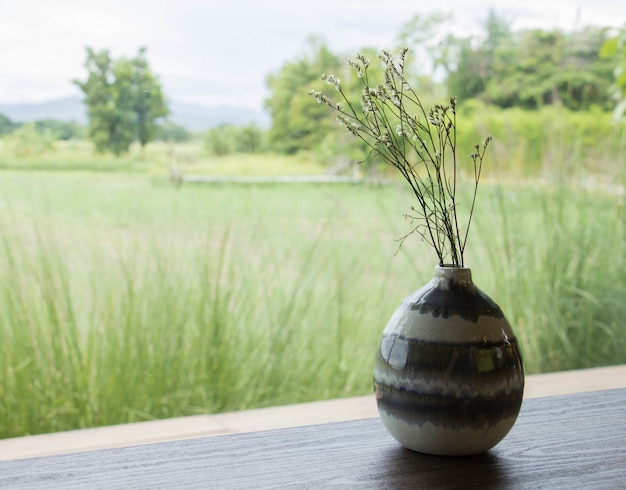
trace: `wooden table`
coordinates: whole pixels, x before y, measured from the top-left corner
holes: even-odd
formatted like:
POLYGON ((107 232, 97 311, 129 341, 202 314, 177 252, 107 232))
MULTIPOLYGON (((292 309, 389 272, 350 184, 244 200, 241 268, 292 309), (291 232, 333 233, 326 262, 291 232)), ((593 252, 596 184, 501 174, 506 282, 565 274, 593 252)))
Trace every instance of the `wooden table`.
POLYGON ((484 455, 469 457, 438 457, 419 454, 402 448, 387 433, 378 418, 172 442, 27 459, 0 462, 0 488, 82 488, 206 488, 225 489, 294 488, 301 489, 340 488, 475 488, 626 489, 626 389, 611 390, 526 400, 516 424, 505 440, 484 455))

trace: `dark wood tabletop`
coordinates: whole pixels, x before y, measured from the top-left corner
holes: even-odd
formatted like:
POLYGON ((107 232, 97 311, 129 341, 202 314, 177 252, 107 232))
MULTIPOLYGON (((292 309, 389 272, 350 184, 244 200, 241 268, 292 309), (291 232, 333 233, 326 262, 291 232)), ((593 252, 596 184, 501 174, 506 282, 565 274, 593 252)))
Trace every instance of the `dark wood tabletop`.
POLYGON ((526 400, 516 425, 501 443, 483 455, 470 457, 444 457, 423 455, 402 448, 386 431, 378 419, 371 419, 153 444, 130 447, 0 462, 0 488, 64 488, 180 488, 250 489, 273 488, 318 489, 323 488, 473 488, 626 489, 626 389, 611 390, 526 400))

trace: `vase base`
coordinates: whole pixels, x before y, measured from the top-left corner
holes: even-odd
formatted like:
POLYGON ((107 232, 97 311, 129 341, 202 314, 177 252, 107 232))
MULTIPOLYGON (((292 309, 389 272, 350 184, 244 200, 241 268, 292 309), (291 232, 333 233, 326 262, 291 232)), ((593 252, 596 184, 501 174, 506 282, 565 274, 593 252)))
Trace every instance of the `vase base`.
POLYGON ((456 430, 438 427, 427 421, 421 426, 407 423, 399 419, 380 412, 381 419, 390 434, 405 447, 411 450, 426 454, 444 456, 465 456, 481 454, 492 448, 506 436, 516 422, 516 417, 501 420, 498 424, 490 426, 483 430, 468 428, 456 430))

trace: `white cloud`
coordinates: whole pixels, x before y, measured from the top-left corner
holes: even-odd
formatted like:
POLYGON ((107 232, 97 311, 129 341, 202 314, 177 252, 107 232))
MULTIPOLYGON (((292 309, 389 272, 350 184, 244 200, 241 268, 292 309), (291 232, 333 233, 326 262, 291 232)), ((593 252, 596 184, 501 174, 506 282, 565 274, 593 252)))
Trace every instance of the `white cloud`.
POLYGON ((577 24, 622 25, 626 17, 626 4, 607 0, 526 0, 522 1, 480 0, 470 3, 457 0, 425 3, 412 0, 319 0, 307 3, 290 0, 162 0, 58 0, 52 3, 34 0, 4 2, 0 19, 0 89, 0 102, 30 102, 46 100, 78 93, 70 79, 84 76, 84 47, 109 48, 118 54, 133 55, 139 46, 147 46, 150 64, 163 82, 166 93, 172 98, 214 105, 224 103, 260 108, 264 97, 266 76, 304 51, 306 38, 312 34, 322 35, 333 50, 351 53, 364 46, 387 47, 392 43, 401 26, 415 14, 426 15, 433 12, 455 12, 455 28, 465 33, 476 31, 491 6, 512 20, 515 27, 572 28, 577 24))

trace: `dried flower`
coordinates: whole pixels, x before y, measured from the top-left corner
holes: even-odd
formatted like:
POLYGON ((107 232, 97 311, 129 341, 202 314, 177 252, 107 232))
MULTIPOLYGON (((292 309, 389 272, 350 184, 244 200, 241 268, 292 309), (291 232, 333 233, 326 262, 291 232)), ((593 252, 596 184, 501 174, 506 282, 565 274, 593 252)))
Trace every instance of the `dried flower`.
POLYGON ((398 170, 411 187, 420 207, 413 207, 408 216, 414 224, 412 231, 400 239, 401 244, 411 233, 416 232, 433 246, 441 264, 463 265, 463 257, 474 208, 484 155, 491 140, 490 135, 480 144, 475 145, 470 157, 474 167, 474 189, 469 218, 463 233, 457 215, 456 185, 457 180, 456 135, 456 99, 452 97, 447 105, 437 103, 428 112, 404 76, 404 68, 407 49, 403 49, 396 58, 386 50, 379 55, 385 67, 382 83, 376 86, 370 85, 367 71, 371 63, 361 54, 357 54, 356 59, 348 62, 363 85, 359 106, 354 106, 343 91, 340 80, 333 75, 322 75, 322 80, 335 88, 345 105, 333 102, 331 98, 319 92, 311 91, 311 95, 337 112, 337 119, 347 130, 360 139, 370 148, 370 156, 376 156, 398 170))

